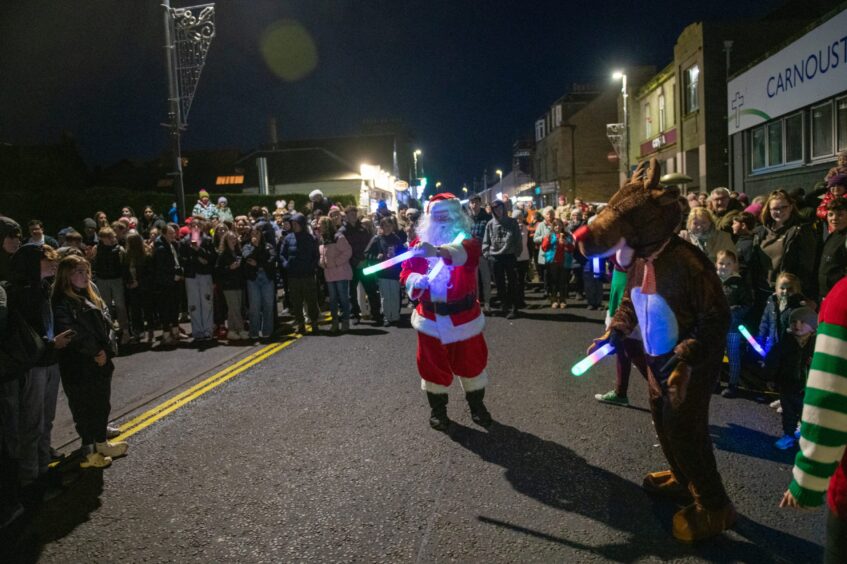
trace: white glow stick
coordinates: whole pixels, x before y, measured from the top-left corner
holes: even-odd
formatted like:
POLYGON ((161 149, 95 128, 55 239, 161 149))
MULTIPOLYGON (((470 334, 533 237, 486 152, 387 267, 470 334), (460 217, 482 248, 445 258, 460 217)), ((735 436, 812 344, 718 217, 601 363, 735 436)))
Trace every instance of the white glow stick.
POLYGON ((368 275, 390 267, 421 254, 419 249, 412 249, 401 254, 376 264, 363 269, 363 274, 368 275))
MULTIPOLYGON (((438 276, 445 265, 443 257, 433 268, 427 276, 430 282, 434 280, 438 276)), ((466 238, 466 235, 463 233, 459 233, 456 237, 451 244, 458 244, 466 238)))
POLYGON ((603 358, 615 351, 611 343, 607 343, 574 365, 571 370, 572 374, 577 377, 581 376, 589 369, 603 358))
POLYGON ((600 271, 600 258, 594 258, 592 259, 593 267, 593 273, 598 276, 601 272, 600 271))
POLYGON ((765 357, 766 354, 762 347, 750 333, 748 329, 742 324, 737 327, 739 331, 753 348, 760 356, 765 357))

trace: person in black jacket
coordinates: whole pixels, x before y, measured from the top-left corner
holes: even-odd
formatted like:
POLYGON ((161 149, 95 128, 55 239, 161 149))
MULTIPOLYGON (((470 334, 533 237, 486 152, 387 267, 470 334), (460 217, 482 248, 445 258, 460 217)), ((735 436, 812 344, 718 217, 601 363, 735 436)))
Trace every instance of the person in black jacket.
POLYGON ((722 393, 723 397, 736 398, 740 379, 743 349, 743 340, 738 326, 744 323, 753 301, 752 290, 740 274, 739 263, 737 256, 734 252, 724 249, 717 252, 716 257, 716 267, 717 273, 722 282, 723 290, 730 308, 731 320, 726 342, 726 351, 729 362, 728 386, 722 393))
POLYGON ((380 302, 375 278, 362 275, 362 270, 367 266, 365 251, 372 238, 371 234, 362 224, 358 216, 358 208, 350 204, 345 210, 346 221, 339 231, 347 240, 351 247, 353 252, 350 262, 353 269, 353 278, 350 285, 350 294, 351 312, 354 325, 359 325, 361 318, 361 309, 358 302, 358 284, 361 283, 366 294, 373 318, 378 324, 382 323, 380 302))
POLYGON ((237 234, 233 231, 227 231, 221 239, 216 266, 217 283, 221 288, 226 302, 227 316, 227 336, 229 340, 240 340, 250 338, 245 328, 242 313, 245 284, 241 245, 237 234))
POLYGON ((249 322, 249 335, 251 339, 270 337, 274 329, 275 272, 277 262, 274 253, 274 246, 264 238, 264 229, 255 225, 251 232, 251 241, 243 245, 241 254, 248 296, 249 322))
MULTIPOLYGON (((18 396, 22 373, 12 367, 12 363, 6 359, 5 350, 0 350, 0 411, 0 531, 23 514, 24 509, 19 500, 17 452, 18 448, 18 396)), ((6 344, 8 337, 8 323, 9 315, 7 296, 4 286, 0 284, 0 338, 6 344)))
POLYGON ((319 328, 319 309, 315 274, 318 267, 319 253, 319 247, 317 241, 308 230, 305 215, 296 212, 291 219, 292 232, 287 235, 280 248, 279 257, 281 266, 287 271, 292 312, 299 332, 304 335, 306 331, 306 323, 304 317, 304 304, 307 309, 313 332, 317 332, 319 328))
MULTIPOLYGON (((402 267, 400 264, 380 270, 376 274, 381 301, 383 320, 382 326, 387 327, 398 324, 400 318, 400 287, 399 280, 402 267)), ((382 262, 406 251, 406 245, 396 232, 396 225, 392 217, 384 217, 380 222, 380 231, 378 235, 374 236, 365 252, 366 257, 374 263, 382 262)))
POLYGON ((130 341, 130 334, 124 287, 127 279, 127 274, 125 261, 126 253, 124 247, 120 245, 115 231, 109 227, 103 227, 98 234, 99 240, 92 263, 92 268, 98 288, 103 299, 107 306, 114 309, 122 335, 121 339, 122 344, 130 341))
POLYGON ((26 324, 42 341, 42 352, 39 358, 33 359, 34 365, 24 374, 19 395, 19 442, 18 451, 20 485, 35 496, 45 483, 36 483, 46 478, 48 466, 52 460, 51 435, 59 389, 60 375, 57 352, 70 342, 70 332, 56 333, 49 300, 50 282, 56 271, 58 256, 51 246, 38 244, 25 244, 13 255, 10 265, 10 282, 8 294, 10 310, 16 322, 26 324))
POLYGON ((111 322, 108 309, 91 281, 90 265, 81 256, 69 255, 60 262, 53 289, 52 304, 56 328, 58 332, 73 331, 70 343, 58 354, 63 386, 86 457, 79 466, 83 468, 103 468, 109 466, 113 458, 125 455, 128 449, 127 442, 108 442, 107 437, 107 427, 109 418, 111 381, 114 368, 112 361, 115 351, 111 322))
POLYGON ((153 291, 158 309, 159 320, 162 325, 163 337, 162 335, 162 345, 175 345, 179 340, 179 293, 181 289, 180 283, 183 279, 183 272, 176 244, 176 230, 172 224, 167 224, 162 228, 162 232, 155 242, 153 256, 154 269, 153 274, 153 291))
POLYGON ((145 322, 149 343, 153 343, 153 330, 155 323, 154 303, 152 292, 152 280, 153 268, 152 251, 146 246, 142 237, 138 232, 132 231, 127 235, 126 264, 127 278, 125 291, 133 342, 138 342, 145 331, 145 322))
POLYGON ((827 206, 827 221, 829 232, 823 246, 818 275, 820 296, 824 298, 831 288, 842 278, 847 274, 847 198, 838 198, 830 202, 827 206))
POLYGON ((192 337, 197 341, 203 341, 212 339, 214 328, 212 295, 213 297, 213 284, 212 275, 215 268, 217 257, 212 239, 205 232, 205 222, 195 218, 190 225, 190 232, 181 242, 179 246, 180 262, 184 272, 188 307, 192 328, 192 337))

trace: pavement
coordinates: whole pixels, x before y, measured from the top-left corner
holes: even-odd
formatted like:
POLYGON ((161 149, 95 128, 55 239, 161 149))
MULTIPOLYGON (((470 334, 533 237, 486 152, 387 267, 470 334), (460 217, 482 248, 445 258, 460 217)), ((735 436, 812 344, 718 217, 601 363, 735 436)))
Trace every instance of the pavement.
MULTIPOLYGON (((649 498, 639 487, 645 473, 666 468, 647 410, 646 386, 634 370, 630 388, 631 408, 599 404, 593 395, 613 388, 614 362, 608 358, 579 379, 567 372, 603 327, 604 311, 589 311, 577 301, 565 310, 552 310, 535 298, 529 307, 519 319, 488 318, 485 334, 490 348, 488 406, 496 422, 488 431, 473 424, 457 382, 452 388, 448 410, 454 424, 448 435, 428 428, 428 410, 415 368, 415 333, 410 327, 384 328, 363 324, 340 336, 322 334, 287 340, 278 347, 161 352, 125 359, 146 369, 131 378, 117 376, 112 396, 152 398, 146 402, 125 400, 124 429, 139 412, 150 413, 182 390, 197 390, 165 415, 131 432, 129 454, 106 470, 69 473, 78 479, 62 494, 25 519, 0 544, 22 562, 226 562, 821 562, 825 514, 777 509, 789 480, 793 456, 771 447, 780 430, 779 416, 765 405, 745 399, 712 398, 711 427, 719 468, 740 516, 735 529, 712 540, 690 546, 674 541, 669 528, 677 505, 649 498), (124 392, 143 378, 160 381, 148 391, 124 392), (204 375, 219 383, 204 392, 204 375)), ((67 425, 57 421, 56 436, 67 437, 67 425)))

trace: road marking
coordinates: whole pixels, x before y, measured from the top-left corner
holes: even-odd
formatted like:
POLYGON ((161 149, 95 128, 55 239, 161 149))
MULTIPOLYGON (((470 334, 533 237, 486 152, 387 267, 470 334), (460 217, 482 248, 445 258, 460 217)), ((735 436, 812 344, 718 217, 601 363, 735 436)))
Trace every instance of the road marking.
POLYGON ((114 440, 124 440, 156 422, 183 406, 273 355, 295 342, 302 336, 296 333, 292 339, 283 343, 275 343, 265 347, 206 379, 159 405, 145 412, 120 426, 121 435, 114 440))

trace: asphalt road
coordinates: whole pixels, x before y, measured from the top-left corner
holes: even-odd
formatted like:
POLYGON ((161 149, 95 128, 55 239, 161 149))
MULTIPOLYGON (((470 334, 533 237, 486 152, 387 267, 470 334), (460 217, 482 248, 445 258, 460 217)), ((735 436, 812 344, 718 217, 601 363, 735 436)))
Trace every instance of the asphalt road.
POLYGON ((820 562, 824 513, 781 510, 776 507, 789 479, 792 457, 772 448, 780 428, 778 416, 764 404, 714 397, 711 422, 719 467, 741 517, 733 531, 694 547, 676 543, 669 532, 675 505, 650 499, 639 487, 645 473, 666 468, 646 410, 646 386, 634 372, 630 408, 601 405, 592 396, 611 388, 614 365, 609 359, 578 380, 566 372, 602 327, 603 312, 590 312, 576 304, 564 311, 547 309, 536 301, 526 315, 513 321, 491 317, 486 328, 491 383, 486 401, 496 421, 487 432, 472 423, 456 382, 448 409, 455 423, 449 435, 428 429, 428 411, 415 369, 415 335, 413 329, 362 326, 343 336, 307 336, 131 437, 130 455, 103 471, 85 471, 66 493, 50 502, 13 538, 22 561, 63 562, 298 562, 659 562, 820 562))

